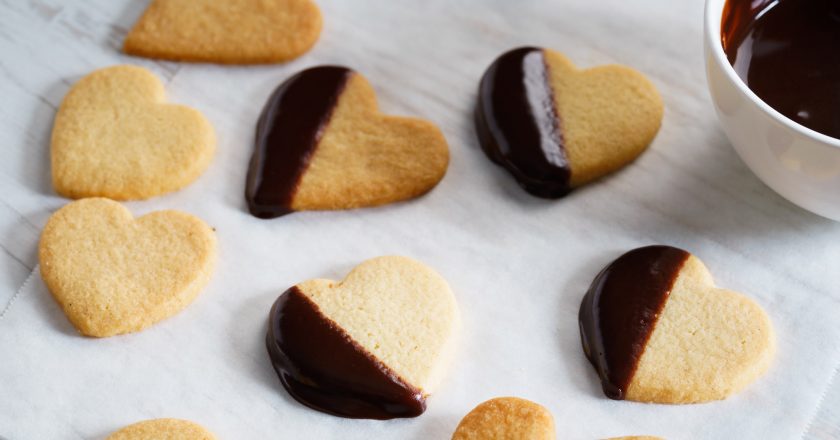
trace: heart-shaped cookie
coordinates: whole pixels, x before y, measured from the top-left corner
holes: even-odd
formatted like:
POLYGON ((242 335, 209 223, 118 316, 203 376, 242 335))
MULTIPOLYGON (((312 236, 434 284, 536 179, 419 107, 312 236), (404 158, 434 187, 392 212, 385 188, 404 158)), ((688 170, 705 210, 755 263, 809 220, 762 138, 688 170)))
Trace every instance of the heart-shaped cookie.
POLYGON ((266 340, 270 358, 285 388, 295 399, 312 408, 341 417, 381 419, 419 416, 425 409, 425 398, 436 389, 454 352, 456 334, 461 322, 455 298, 445 280, 430 268, 409 258, 390 256, 371 259, 354 268, 342 282, 318 279, 297 284, 282 294, 271 309, 266 340))
POLYGON ((480 83, 476 113, 476 129, 482 148, 491 160, 508 170, 525 190, 534 195, 549 198, 563 197, 572 189, 619 169, 639 156, 653 140, 660 126, 663 114, 663 103, 654 86, 641 74, 627 67, 615 65, 579 70, 562 54, 546 49, 525 47, 512 50, 502 55, 488 68, 480 83))
POLYGON ((215 137, 212 127, 202 114, 192 108, 165 103, 164 90, 159 80, 148 70, 133 66, 121 65, 98 70, 86 76, 73 86, 64 99, 57 113, 52 134, 51 156, 53 184, 59 194, 72 198, 96 197, 100 196, 118 200, 143 199, 179 189, 194 181, 209 165, 215 148, 215 137))
POLYGON ((189 304, 209 281, 215 259, 216 241, 214 231, 197 217, 177 211, 159 211, 134 219, 129 211, 119 203, 104 198, 81 199, 65 206, 50 217, 41 235, 39 246, 40 270, 46 285, 69 319, 82 335, 103 337, 141 330, 177 313, 189 304))
POLYGON ((322 25, 322 17, 316 4, 311 0, 154 0, 124 40, 124 52, 145 57, 184 61, 199 61, 235 64, 277 63, 296 58, 310 49, 318 39, 322 25))
POLYGON ((387 116, 378 112, 374 90, 361 75, 343 67, 322 66, 305 70, 280 85, 268 101, 258 122, 255 148, 247 178, 246 199, 251 213, 257 217, 270 218, 301 210, 328 210, 380 205, 416 197, 428 192, 443 178, 448 164, 449 155, 447 143, 439 129, 430 122, 413 118, 387 116))
POLYGON ((186 420, 172 419, 154 419, 140 422, 127 426, 109 435, 106 440, 216 440, 215 436, 204 428, 197 424, 186 420))
POLYGON ((552 415, 546 408, 536 403, 524 399, 513 397, 501 397, 485 401, 476 407, 462 419, 453 435, 451 440, 552 440, 556 438, 554 422, 552 415))
POLYGON ((598 372, 606 395, 610 398, 662 403, 692 403, 723 399, 742 389, 762 375, 768 368, 775 350, 775 337, 769 318, 759 305, 739 293, 715 287, 710 273, 700 260, 683 250, 667 246, 649 246, 628 252, 610 264, 596 277, 582 302, 579 315, 581 335, 584 352, 598 372))

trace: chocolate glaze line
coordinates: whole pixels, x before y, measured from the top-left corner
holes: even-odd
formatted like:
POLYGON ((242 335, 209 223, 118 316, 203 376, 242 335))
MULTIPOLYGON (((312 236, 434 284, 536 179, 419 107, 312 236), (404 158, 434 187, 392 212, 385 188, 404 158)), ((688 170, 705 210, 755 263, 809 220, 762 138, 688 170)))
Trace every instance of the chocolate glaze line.
POLYGON ((564 146, 560 119, 555 106, 554 96, 544 50, 533 47, 524 47, 512 50, 502 55, 487 69, 480 83, 475 118, 477 134, 482 149, 491 160, 508 170, 525 190, 534 195, 546 198, 556 198, 564 196, 571 190, 570 183, 571 172, 564 146))
POLYGON ((246 199, 250 213, 259 218, 275 218, 292 212, 292 201, 300 180, 307 167, 341 94, 353 72, 347 68, 335 66, 320 66, 305 70, 288 79, 275 90, 267 102, 258 121, 254 151, 251 159, 246 182, 246 199))
POLYGON ((579 323, 583 348, 586 355, 599 374, 604 392, 609 398, 623 400, 654 327, 681 269, 690 255, 687 251, 667 246, 648 246, 627 252, 605 268, 597 275, 583 299, 579 313, 579 323))
POLYGON ((271 361, 286 390, 299 402, 314 409, 333 415, 350 418, 387 419, 418 416, 425 411, 425 398, 420 390, 406 383, 354 341, 332 321, 321 313, 317 305, 295 286, 282 293, 270 311, 266 342, 271 361))
POLYGON ((741 79, 758 97, 792 121, 828 136, 840 139, 840 46, 840 0, 800 0, 762 1, 728 0, 722 18, 722 42, 729 61, 741 79))

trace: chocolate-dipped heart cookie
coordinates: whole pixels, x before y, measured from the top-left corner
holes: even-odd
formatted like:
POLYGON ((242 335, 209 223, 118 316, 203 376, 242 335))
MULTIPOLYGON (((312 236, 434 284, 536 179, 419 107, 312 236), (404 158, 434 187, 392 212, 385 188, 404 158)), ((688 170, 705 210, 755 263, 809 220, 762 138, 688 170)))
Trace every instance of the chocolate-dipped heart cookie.
POLYGON ((553 416, 546 408, 532 401, 514 397, 500 397, 483 402, 476 407, 462 419, 452 436, 452 440, 552 440, 556 438, 553 416))
POLYGON ((454 351, 454 343, 460 320, 455 299, 445 280, 427 266, 408 258, 391 256, 372 259, 359 265, 341 282, 318 279, 297 284, 282 294, 271 309, 266 340, 270 358, 286 390, 298 401, 314 409, 342 417, 381 419, 418 416, 424 412, 426 397, 435 390, 454 351))
POLYGON ((759 305, 739 293, 715 287, 710 273, 699 259, 683 250, 667 246, 650 246, 629 251, 610 264, 596 277, 582 302, 579 315, 581 336, 584 352, 598 372, 605 393, 609 398, 662 403, 692 403, 723 399, 742 389, 762 375, 769 366, 775 350, 775 337, 769 318, 759 305))
POLYGON ((177 211, 157 211, 135 219, 123 205, 107 199, 95 198, 76 201, 65 206, 52 215, 43 230, 39 245, 40 270, 47 287, 70 321, 82 335, 103 337, 141 330, 182 310, 200 293, 209 280, 215 260, 216 242, 213 230, 197 217, 177 211))
POLYGON ((374 90, 360 74, 343 67, 323 66, 305 70, 280 85, 268 101, 258 122, 255 148, 247 175, 246 198, 250 212, 259 218, 274 218, 294 211, 344 209, 380 205, 416 197, 428 192, 442 179, 448 165, 449 153, 445 138, 435 125, 421 119, 387 116, 378 112, 374 90))
POLYGON ((154 74, 143 68, 125 65, 120 65, 97 70, 78 81, 66 95, 57 113, 52 133, 51 158, 53 185, 58 193, 69 198, 102 197, 118 200, 143 199, 180 189, 195 180, 209 165, 215 149, 215 135, 212 127, 200 112, 188 107, 166 103, 163 86, 154 74))
POLYGON ((627 67, 615 65, 579 70, 562 54, 548 49, 525 47, 512 50, 500 56, 486 71, 480 83, 475 119, 478 136, 482 148, 491 160, 508 170, 525 190, 534 195, 547 198, 562 197, 575 188, 620 168, 632 161, 646 149, 659 129, 663 113, 662 101, 655 88, 643 75, 627 67))

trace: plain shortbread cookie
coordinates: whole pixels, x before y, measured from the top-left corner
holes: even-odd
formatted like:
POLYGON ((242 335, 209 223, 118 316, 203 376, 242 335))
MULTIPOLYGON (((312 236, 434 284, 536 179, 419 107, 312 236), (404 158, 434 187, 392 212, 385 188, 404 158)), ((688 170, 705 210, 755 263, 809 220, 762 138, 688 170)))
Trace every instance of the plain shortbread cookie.
POLYGON ((95 198, 76 201, 64 206, 50 217, 41 235, 39 247, 40 270, 46 285, 69 319, 82 335, 103 337, 141 330, 179 312, 193 300, 209 281, 215 260, 216 240, 213 230, 197 217, 177 211, 157 211, 135 219, 129 211, 119 203, 106 199, 95 198))
POLYGON ((126 37, 123 48, 126 53, 152 58, 159 58, 180 61, 198 61, 235 64, 277 63, 290 60, 303 54, 316 43, 322 27, 322 16, 316 4, 311 0, 154 0, 126 37))
POLYGON ((461 421, 452 436, 452 440, 552 440, 556 438, 554 421, 550 412, 544 407, 536 403, 524 399, 513 397, 500 397, 483 402, 467 414, 461 421))
POLYGON ((199 425, 189 421, 176 419, 170 419, 156 419, 139 422, 125 427, 109 435, 105 440, 216 440, 215 436, 204 428, 199 425))
POLYGON ((144 68, 125 65, 119 65, 98 70, 79 80, 66 95, 57 113, 52 133, 51 158, 53 186, 58 193, 69 198, 106 197, 117 200, 144 199, 179 189, 193 182, 209 165, 215 149, 215 135, 212 127, 200 112, 188 107, 166 103, 163 86, 156 76, 144 68))

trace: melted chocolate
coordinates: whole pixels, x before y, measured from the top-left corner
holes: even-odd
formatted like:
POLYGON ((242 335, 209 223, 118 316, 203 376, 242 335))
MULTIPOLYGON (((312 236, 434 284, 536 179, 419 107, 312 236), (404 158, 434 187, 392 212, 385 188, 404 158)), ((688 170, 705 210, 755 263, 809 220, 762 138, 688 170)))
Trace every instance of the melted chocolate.
POLYGON ((258 121, 254 153, 251 159, 246 182, 246 198, 250 212, 258 218, 272 218, 292 213, 292 201, 300 180, 307 167, 315 149, 352 72, 348 68, 332 66, 321 66, 305 70, 287 80, 276 89, 266 104, 258 121))
POLYGON ((737 73, 753 92, 769 105, 790 119, 804 126, 829 136, 840 139, 840 56, 840 0, 728 0, 722 18, 722 44, 730 62, 737 73))
POLYGON ((584 352, 600 376, 604 393, 612 399, 624 399, 626 390, 635 373, 639 360, 678 275, 690 254, 683 250, 667 246, 650 246, 633 250, 624 254, 601 271, 592 283, 581 304, 579 315, 579 324, 584 352))
POLYGON ((560 124, 549 79, 548 67, 542 48, 524 47, 512 50, 500 56, 486 71, 480 83, 475 119, 478 137, 482 148, 489 158, 509 171, 526 191, 539 197, 556 198, 564 196, 571 190, 570 183, 571 172, 564 147, 560 124))
POLYGON ((377 360, 348 336, 342 329, 320 312, 317 306, 296 287, 292 287, 281 295, 271 309, 266 340, 268 351, 274 367, 287 391, 299 402, 314 409, 334 415, 351 418, 389 419, 400 417, 417 417, 425 411, 425 399, 420 391, 404 382, 386 366, 377 360))

